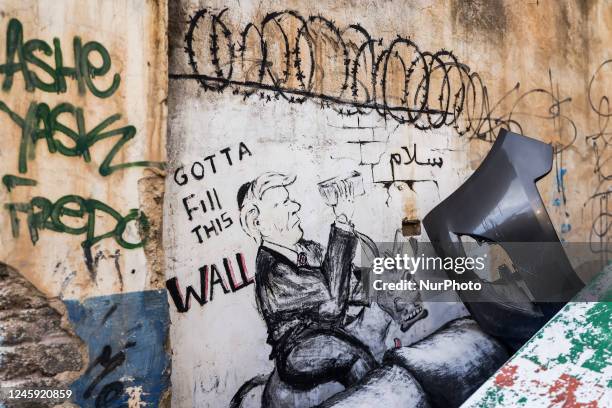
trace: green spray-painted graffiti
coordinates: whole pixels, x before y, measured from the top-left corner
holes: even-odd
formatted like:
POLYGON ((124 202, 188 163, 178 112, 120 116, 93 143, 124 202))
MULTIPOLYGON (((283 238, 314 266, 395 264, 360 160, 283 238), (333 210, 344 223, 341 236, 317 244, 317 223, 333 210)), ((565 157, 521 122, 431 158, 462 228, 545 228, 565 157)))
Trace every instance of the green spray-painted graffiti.
POLYGON ((26 178, 12 175, 6 175, 2 177, 2 182, 8 191, 11 192, 14 187, 21 186, 36 186, 37 184, 36 180, 26 178))
POLYGON ((114 129, 107 128, 121 118, 120 114, 111 115, 89 131, 86 130, 85 119, 83 110, 69 103, 61 103, 52 109, 45 103, 31 102, 25 117, 20 116, 9 108, 6 104, 0 101, 0 111, 4 112, 21 128, 21 140, 19 149, 18 168, 19 173, 28 173, 27 160, 33 160, 35 156, 36 142, 41 139, 45 139, 49 153, 57 153, 70 157, 83 157, 85 162, 91 162, 90 148, 99 141, 115 136, 119 136, 118 140, 105 157, 99 167, 99 173, 103 176, 108 176, 115 171, 131 167, 149 167, 164 168, 163 163, 151 161, 140 161, 116 164, 112 164, 113 159, 128 141, 136 136, 136 128, 130 125, 114 129), (65 116, 73 116, 76 122, 78 129, 71 129, 59 120, 65 116), (66 136, 74 142, 70 147, 60 140, 54 137, 57 132, 66 136))
POLYGON ((81 243, 82 247, 87 249, 103 239, 112 237, 122 248, 133 249, 143 246, 144 238, 137 242, 130 242, 123 238, 128 224, 133 221, 137 223, 139 235, 146 237, 149 229, 149 223, 146 215, 136 209, 132 209, 124 216, 106 204, 97 200, 84 198, 77 195, 65 195, 54 203, 45 197, 33 197, 30 202, 22 203, 8 203, 3 206, 10 212, 12 235, 19 238, 20 228, 18 213, 23 213, 27 215, 27 223, 32 243, 36 243, 39 238, 38 230, 45 229, 75 235, 85 235, 85 240, 81 243), (100 217, 102 212, 114 219, 114 227, 109 231, 96 234, 96 217, 100 217), (71 223, 65 222, 61 217, 70 217, 71 223), (79 220, 84 220, 80 225, 73 225, 79 220))
MULTIPOLYGON (((67 92, 69 79, 76 81, 78 92, 81 96, 88 91, 98 98, 108 98, 116 92, 121 82, 120 74, 113 73, 109 86, 100 86, 96 79, 110 74, 112 63, 110 54, 103 45, 95 41, 83 42, 80 37, 74 36, 72 44, 74 67, 65 66, 60 40, 54 37, 52 45, 40 39, 24 40, 24 30, 20 21, 14 18, 9 21, 6 37, 6 52, 4 64, 0 64, 0 88, 5 92, 15 91, 14 80, 19 74, 23 79, 25 92, 32 93, 37 90, 59 94, 67 92), (91 60, 97 56, 97 63, 91 60)), ((21 133, 18 151, 17 171, 21 174, 28 173, 28 162, 36 159, 35 155, 37 142, 43 140, 49 153, 70 157, 82 158, 87 164, 92 161, 92 148, 97 142, 114 137, 119 138, 105 155, 98 169, 100 176, 108 176, 116 171, 134 167, 151 167, 163 169, 164 163, 153 161, 138 161, 114 164, 114 159, 128 141, 136 137, 136 127, 129 125, 115 126, 122 116, 118 113, 109 116, 93 127, 86 126, 84 109, 64 101, 51 108, 47 103, 31 101, 24 116, 16 112, 0 99, 0 111, 6 114, 19 128, 21 133)), ((20 235, 20 219, 24 214, 31 242, 35 245, 39 238, 39 230, 49 230, 74 235, 85 235, 81 245, 85 251, 87 265, 92 270, 91 247, 103 239, 112 238, 124 249, 142 248, 148 235, 149 222, 145 214, 137 209, 130 209, 125 215, 101 201, 70 193, 54 201, 37 195, 26 202, 8 202, 3 205, 9 214, 12 236, 17 239, 20 235), (100 220, 105 217, 104 231, 100 232, 100 220), (136 231, 128 232, 130 223, 135 223, 136 231), (140 236, 138 243, 125 236, 140 236)), ((25 177, 8 174, 2 177, 2 182, 9 193, 18 186, 35 187, 38 181, 25 177)))
MULTIPOLYGON (((39 231, 44 229, 74 235, 85 235, 85 239, 81 243, 85 256, 85 263, 90 273, 95 274, 94 260, 92 254, 92 246, 105 238, 113 238, 122 248, 131 249, 142 247, 145 243, 149 234, 150 224, 146 215, 137 209, 131 209, 125 216, 103 202, 93 199, 87 199, 77 195, 66 195, 54 202, 44 197, 35 196, 28 202, 12 202, 4 204, 4 208, 9 212, 12 236, 17 239, 20 235, 20 223, 19 214, 25 214, 31 242, 35 245, 39 238, 39 231), (112 228, 102 233, 98 232, 95 220, 106 216, 111 218, 112 228), (135 242, 128 241, 125 237, 128 226, 131 222, 135 222, 140 241, 135 242)), ((2 177, 2 182, 9 192, 17 186, 37 186, 36 180, 13 175, 6 175, 2 177)))
MULTIPOLYGON (((43 40, 34 39, 24 42, 22 23, 16 19, 11 19, 8 25, 6 40, 6 62, 0 66, 0 74, 4 75, 2 90, 6 92, 12 90, 14 75, 20 72, 23 77, 26 92, 32 92, 37 89, 47 92, 64 93, 67 89, 66 78, 73 78, 77 81, 79 93, 83 94, 88 90, 97 97, 104 98, 111 96, 118 88, 121 80, 119 74, 114 73, 111 86, 104 90, 99 89, 92 80, 96 77, 105 75, 110 71, 112 62, 109 53, 103 45, 92 40, 83 45, 80 37, 74 37, 73 47, 75 67, 65 67, 63 63, 63 55, 59 39, 53 38, 53 48, 43 40), (28 64, 35 66, 52 78, 53 82, 45 82, 33 71, 29 69, 28 64), (37 56, 37 51, 49 57, 54 56, 54 67, 37 56), (98 67, 90 61, 90 54, 96 52, 102 61, 98 67)), ((152 161, 139 161, 112 165, 113 159, 128 141, 136 136, 136 128, 130 125, 108 130, 110 126, 121 118, 121 114, 115 114, 108 117, 90 131, 86 131, 83 109, 68 103, 61 103, 51 109, 46 103, 31 102, 24 118, 12 110, 0 100, 0 110, 8 115, 21 129, 18 168, 19 173, 27 173, 27 159, 34 160, 35 144, 40 139, 45 139, 50 153, 58 153, 71 157, 82 157, 87 162, 91 162, 90 147, 101 140, 119 135, 117 143, 112 147, 99 167, 99 173, 103 176, 107 176, 118 170, 131 167, 149 167, 164 168, 163 163, 152 161), (77 129, 71 129, 59 120, 69 115, 74 117, 77 129), (54 137, 56 132, 64 134, 75 143, 69 147, 54 137)))
POLYGON ((53 38, 53 48, 45 41, 38 39, 32 39, 24 42, 22 23, 16 19, 11 19, 8 24, 6 40, 6 62, 0 66, 0 74, 4 74, 4 79, 2 83, 2 90, 10 92, 15 74, 21 72, 25 86, 26 91, 31 92, 37 89, 47 92, 62 93, 67 91, 66 77, 76 80, 79 93, 83 94, 88 90, 94 95, 101 98, 106 98, 110 96, 118 89, 120 82, 120 76, 116 72, 113 76, 111 85, 104 89, 99 89, 94 82, 94 78, 106 75, 110 70, 112 65, 110 54, 103 45, 95 41, 90 41, 84 44, 78 36, 73 38, 74 67, 64 66, 62 49, 58 38, 53 38), (30 64, 45 72, 48 76, 52 78, 52 82, 46 82, 33 71, 28 68, 30 64), (54 56, 54 67, 38 57, 36 53, 41 53, 49 57, 54 56), (101 60, 101 64, 97 67, 90 59, 91 53, 97 53, 101 60))

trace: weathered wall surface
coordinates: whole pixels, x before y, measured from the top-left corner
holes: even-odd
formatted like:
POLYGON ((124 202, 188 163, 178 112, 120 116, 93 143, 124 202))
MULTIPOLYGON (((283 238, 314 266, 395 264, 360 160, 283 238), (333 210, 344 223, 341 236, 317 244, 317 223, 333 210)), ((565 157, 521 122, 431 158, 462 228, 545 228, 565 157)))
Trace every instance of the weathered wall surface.
MULTIPOLYGON (((256 385, 244 402, 258 407, 263 384, 275 366, 266 343, 268 332, 255 298, 257 243, 244 233, 236 201, 240 187, 267 171, 296 175, 297 180, 286 188, 299 207, 298 218, 305 237, 326 246, 334 215, 318 188, 320 181, 357 172, 353 180, 359 191, 354 219, 355 228, 377 242, 427 238, 418 221, 463 182, 483 160, 501 127, 554 144, 554 172, 537 184, 561 240, 585 242, 606 261, 610 259, 610 110, 612 6, 602 1, 341 1, 299 2, 177 1, 169 6, 156 0, 94 1, 4 1, 0 3, 0 123, 3 127, 0 154, 0 382, 5 385, 71 388, 77 406, 164 406, 170 402, 170 357, 172 353, 172 405, 225 407, 244 384, 256 385), (166 145, 166 102, 170 106, 169 137, 166 145), (169 177, 164 181, 167 147, 169 177)), ((380 359, 386 349, 423 338, 444 323, 467 313, 460 304, 423 304, 417 299, 404 310, 412 316, 407 332, 375 305, 349 329, 380 359)), ((306 405, 338 391, 339 384, 293 394, 306 405)))
POLYGON ((146 240, 147 220, 157 215, 142 212, 137 182, 146 175, 144 168, 159 168, 163 158, 164 112, 164 10, 154 3, 126 2, 109 3, 85 8, 81 2, 66 2, 51 9, 41 3, 9 3, 3 9, 3 32, 2 55, 9 55, 5 61, 2 82, 2 117, 5 135, 1 158, 3 174, 2 255, 7 263, 24 272, 29 280, 48 295, 73 298, 144 289, 149 286, 143 244, 146 240), (116 27, 125 27, 120 36, 116 27), (40 60, 49 65, 41 68, 40 60))
MULTIPOLYGON (((553 171, 537 185, 561 240, 587 242, 605 259, 610 258, 610 185, 609 90, 611 82, 609 43, 612 7, 605 2, 583 1, 491 2, 465 1, 324 1, 308 3, 288 0, 267 2, 185 1, 172 4, 169 11, 170 51, 168 166, 164 220, 167 285, 174 295, 171 305, 173 356, 173 405, 225 407, 243 384, 257 375, 267 376, 274 367, 266 340, 266 326, 257 309, 253 282, 257 244, 242 231, 236 199, 240 186, 267 171, 297 174, 297 181, 287 188, 291 198, 301 205, 299 215, 305 238, 326 244, 333 213, 319 193, 316 183, 357 170, 361 174, 365 194, 357 199, 354 227, 379 242, 393 241, 397 229, 426 241, 415 222, 463 183, 484 158, 501 127, 553 144, 555 151, 553 171)), ((429 314, 403 334, 392 321, 386 333, 374 323, 371 333, 381 333, 375 346, 380 354, 398 338, 405 345, 428 334, 444 322, 466 313, 458 305, 428 305, 429 314)))
POLYGON ((168 393, 169 360, 167 346, 168 312, 165 291, 159 291, 163 277, 161 243, 167 71, 167 4, 163 1, 132 0, 120 1, 0 1, 0 122, 2 130, 0 153, 0 259, 12 273, 1 278, 0 289, 11 300, 19 280, 29 281, 42 304, 25 311, 27 320, 7 306, 3 309, 0 340, 0 363, 3 367, 2 384, 19 384, 33 377, 62 379, 48 386, 71 388, 79 406, 103 406, 120 403, 135 406, 159 406, 161 397, 168 393), (61 320, 67 326, 65 332, 54 326, 43 336, 22 326, 29 323, 42 329, 61 320), (21 357, 41 367, 17 369, 21 357), (70 346, 76 350, 47 350, 50 340, 57 347, 70 346), (53 359, 64 360, 70 366, 52 367, 53 359), (46 298, 60 302, 56 309, 46 306, 46 298), (69 342, 58 341, 55 332, 71 337, 69 342), (51 318, 36 317, 42 311, 51 318))
MULTIPOLYGON (((0 372, 0 383, 4 386, 10 386, 22 388, 44 388, 67 389, 72 381, 76 379, 87 362, 86 357, 83 353, 83 342, 72 332, 66 319, 56 310, 63 307, 56 298, 52 303, 14 270, 3 263, 0 267, 0 292, 2 300, 0 306, 0 345, 3 349, 0 372)), ((22 407, 32 406, 32 401, 20 403, 22 407)), ((39 406, 46 405, 41 402, 39 406)))

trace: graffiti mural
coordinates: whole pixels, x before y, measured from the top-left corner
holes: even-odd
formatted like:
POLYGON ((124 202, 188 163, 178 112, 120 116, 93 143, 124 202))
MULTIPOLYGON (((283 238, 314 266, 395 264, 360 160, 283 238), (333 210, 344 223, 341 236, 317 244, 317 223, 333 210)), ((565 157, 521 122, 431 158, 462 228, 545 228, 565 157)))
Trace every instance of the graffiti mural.
MULTIPOLYGON (((364 301, 359 258, 385 249, 415 251, 428 239, 420 220, 468 178, 486 156, 500 129, 528 134, 554 146, 554 175, 537 183, 561 241, 589 242, 606 259, 605 155, 607 114, 604 82, 608 64, 595 69, 542 33, 556 30, 564 17, 573 23, 599 11, 552 4, 517 5, 497 2, 493 16, 523 15, 521 25, 506 17, 497 19, 474 4, 424 2, 419 7, 393 2, 378 4, 375 11, 362 4, 314 5, 184 1, 170 6, 169 171, 175 175, 166 182, 166 285, 171 299, 172 341, 184 347, 173 356, 173 383, 187 375, 193 382, 173 388, 173 404, 235 407, 352 406, 369 400, 377 405, 418 406, 426 400, 438 406, 457 406, 507 358, 506 350, 482 333, 460 302, 424 302, 419 293, 407 300, 392 295, 364 301), (590 100, 592 113, 600 119, 596 133, 585 116, 584 100, 590 100), (456 355, 441 353, 446 340, 467 347, 456 355), (456 390, 454 397, 429 375, 444 372, 446 387, 456 390), (461 359, 466 352, 479 361, 470 365, 461 359), (237 160, 235 146, 249 146, 237 160), (572 78, 594 77, 590 85, 572 78), (474 25, 465 16, 492 24, 474 25), (469 344, 488 344, 476 353, 469 344), (206 352, 192 338, 198 332, 206 352), (430 355, 444 355, 442 361, 427 360, 430 355), (580 191, 593 191, 586 202, 580 191)), ((589 34, 583 32, 565 42, 580 50, 589 34)))
POLYGON ((609 77, 609 69, 612 60, 606 60, 595 71, 590 81, 588 90, 589 104, 592 113, 596 116, 597 132, 586 136, 587 145, 592 149, 594 157, 593 171, 597 177, 597 183, 595 188, 585 204, 593 211, 594 217, 590 233, 590 241, 594 252, 600 253, 603 259, 608 260, 612 251, 611 244, 612 212, 610 201, 610 195, 612 191, 612 159, 610 133, 608 129, 609 120, 612 115, 609 104, 609 98, 606 93, 605 79, 609 77))
MULTIPOLYGON (((0 261, 14 269, 15 273, 3 277, 0 290, 19 313, 5 314, 0 319, 0 330, 14 336, 30 332, 40 333, 37 338, 25 337, 27 344, 16 351, 14 360, 2 359, 2 382, 10 380, 24 388, 51 387, 71 391, 72 403, 81 406, 159 406, 168 398, 170 359, 167 347, 169 318, 166 290, 162 290, 163 261, 160 230, 163 196, 166 80, 166 18, 164 2, 108 2, 60 0, 52 5, 36 0, 3 2, 0 14, 0 122, 2 126, 0 150, 0 261), (48 319, 49 315, 66 338, 76 339, 72 350, 62 344, 48 319), (53 370, 19 370, 29 362, 45 361, 53 370), (21 279, 29 284, 27 301, 20 302, 21 279), (47 316, 40 313, 39 303, 49 303, 47 316)), ((64 401, 25 401, 23 406, 56 406, 64 401)))
POLYGON ((75 301, 66 301, 69 317, 75 328, 76 334, 88 344, 89 352, 89 365, 83 374, 71 387, 75 393, 74 401, 81 407, 100 407, 126 405, 138 388, 140 406, 158 406, 163 393, 169 386, 169 357, 165 350, 169 320, 165 291, 145 291, 134 293, 89 298, 83 303, 75 301))
POLYGON ((523 133, 520 118, 527 113, 521 109, 530 105, 533 99, 544 97, 550 100, 547 112, 542 112, 542 119, 568 122, 570 128, 562 143, 565 148, 577 137, 571 118, 561 112, 561 105, 571 101, 558 93, 554 86, 522 90, 519 82, 498 100, 491 99, 485 82, 479 73, 463 62, 451 50, 425 50, 413 40, 398 33, 395 39, 387 43, 357 23, 339 27, 331 19, 321 15, 304 16, 293 10, 276 11, 267 14, 261 20, 247 23, 243 29, 232 30, 227 7, 219 11, 205 8, 196 11, 190 19, 185 38, 185 51, 192 73, 171 74, 170 78, 181 80, 196 80, 204 90, 227 91, 245 98, 259 98, 265 102, 280 101, 301 104, 310 99, 335 110, 341 115, 362 115, 375 112, 384 118, 412 126, 423 131, 451 126, 458 135, 493 141, 501 127, 523 133), (501 108, 504 101, 510 108, 501 108))
MULTIPOLYGON (((66 157, 80 157, 86 162, 92 162, 91 149, 98 142, 107 138, 118 137, 117 141, 106 154, 98 169, 100 176, 107 176, 118 170, 139 166, 164 168, 162 163, 145 161, 113 164, 115 157, 129 140, 136 136, 135 126, 126 126, 112 129, 112 125, 122 118, 120 113, 107 117, 88 131, 83 109, 65 101, 53 107, 43 102, 31 102, 26 113, 22 114, 14 111, 0 100, 0 110, 17 125, 21 132, 21 139, 19 144, 17 173, 28 174, 28 160, 35 160, 36 145, 39 140, 44 140, 49 154, 58 153, 66 157), (66 120, 76 122, 77 128, 66 126, 66 120), (66 137, 71 141, 67 146, 64 142, 66 137)), ((99 98, 107 98, 113 95, 122 81, 119 74, 112 75, 112 83, 108 89, 98 89, 93 78, 103 77, 111 70, 112 60, 108 51, 102 44, 93 41, 82 44, 81 38, 75 36, 73 43, 75 54, 76 67, 63 66, 61 44, 58 38, 53 39, 53 49, 45 40, 38 39, 24 40, 23 24, 18 19, 10 19, 6 34, 6 61, 0 68, 3 74, 2 91, 14 93, 13 84, 15 75, 21 75, 26 92, 40 91, 61 94, 67 91, 67 78, 76 80, 79 95, 88 92, 99 98), (28 65, 32 65, 44 71, 54 79, 52 83, 43 82, 28 65), (37 50, 55 58, 55 66, 51 66, 34 55, 37 50), (101 66, 93 65, 89 58, 90 53, 97 53, 103 61, 101 66)), ((135 221, 146 238, 147 230, 147 217, 137 209, 132 209, 124 216, 103 202, 93 199, 87 199, 77 195, 67 195, 54 202, 44 197, 34 197, 28 202, 10 202, 3 205, 9 213, 13 238, 18 238, 20 233, 20 213, 27 215, 27 224, 32 245, 39 241, 39 231, 44 229, 76 235, 87 234, 81 244, 85 252, 85 258, 88 268, 92 269, 91 247, 102 239, 113 236, 121 247, 128 249, 142 247, 142 240, 133 244, 122 238, 128 223, 135 221), (115 228, 110 232, 96 235, 95 226, 96 210, 104 212, 116 220, 115 228), (74 227, 61 221, 61 216, 85 218, 82 227, 74 227)), ((19 186, 36 186, 36 180, 10 174, 5 174, 3 180, 8 192, 19 186)))

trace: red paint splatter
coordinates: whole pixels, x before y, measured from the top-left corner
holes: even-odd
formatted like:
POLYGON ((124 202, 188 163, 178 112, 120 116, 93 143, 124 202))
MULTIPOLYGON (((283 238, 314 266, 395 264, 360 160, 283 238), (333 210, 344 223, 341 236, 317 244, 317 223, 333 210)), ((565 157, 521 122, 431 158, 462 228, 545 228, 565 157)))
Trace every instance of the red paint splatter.
POLYGON ((597 399, 586 403, 581 403, 577 402, 575 393, 577 389, 582 383, 576 378, 568 374, 564 374, 560 376, 548 390, 549 394, 552 398, 550 406, 561 403, 563 408, 597 408, 598 406, 597 399))
POLYGON ((501 387, 510 387, 514 385, 515 376, 518 366, 514 365, 507 365, 502 367, 500 371, 496 376, 494 382, 496 386, 501 387))

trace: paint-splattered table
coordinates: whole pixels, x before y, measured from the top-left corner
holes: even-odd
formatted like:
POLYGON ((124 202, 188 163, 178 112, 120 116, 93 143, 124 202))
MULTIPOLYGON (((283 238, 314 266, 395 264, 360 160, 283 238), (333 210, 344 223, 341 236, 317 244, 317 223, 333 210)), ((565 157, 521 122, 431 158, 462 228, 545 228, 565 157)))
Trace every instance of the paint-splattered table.
POLYGON ((523 347, 490 379, 481 387, 463 404, 461 408, 516 407, 538 407, 591 408, 612 407, 612 266, 608 265, 577 297, 578 301, 570 302, 523 347))

